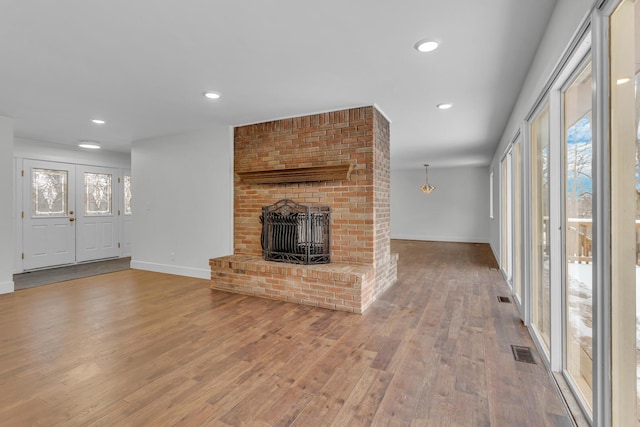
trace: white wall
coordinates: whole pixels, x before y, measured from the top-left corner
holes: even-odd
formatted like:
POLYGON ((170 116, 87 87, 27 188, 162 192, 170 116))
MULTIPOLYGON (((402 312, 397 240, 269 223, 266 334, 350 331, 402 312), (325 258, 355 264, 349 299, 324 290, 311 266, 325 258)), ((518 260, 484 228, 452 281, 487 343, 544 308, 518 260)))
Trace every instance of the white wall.
POLYGON ((402 239, 460 242, 488 242, 489 200, 489 172, 487 167, 430 168, 429 173, 429 182, 437 187, 435 191, 428 195, 423 194, 419 188, 425 181, 425 170, 393 171, 391 178, 391 238, 402 239))
POLYGON ((137 141, 132 144, 132 185, 135 196, 132 203, 134 229, 133 233, 132 268, 209 279, 210 275, 209 258, 233 254, 233 129, 226 126, 218 126, 211 129, 137 141))
MULTIPOLYGON (((565 51, 568 47, 583 21, 591 11, 595 0, 559 0, 553 13, 514 107, 511 115, 492 160, 490 167, 494 172, 494 195, 500 186, 499 162, 507 147, 515 136, 522 122, 533 108, 536 100, 540 95, 565 51)), ((500 210, 497 203, 494 207, 494 220, 490 221, 490 234, 489 241, 495 254, 499 254, 500 238, 500 210)))
POLYGON ((15 236, 14 217, 15 208, 14 181, 13 141, 14 137, 13 132, 13 120, 4 117, 0 117, 0 197, 3 201, 0 206, 0 294, 14 292, 13 271, 14 249, 15 236))
POLYGON ((38 141, 15 137, 13 156, 19 158, 33 159, 60 162, 78 164, 126 169, 131 169, 131 158, 130 153, 116 152, 104 150, 94 150, 84 149, 69 145, 38 141))

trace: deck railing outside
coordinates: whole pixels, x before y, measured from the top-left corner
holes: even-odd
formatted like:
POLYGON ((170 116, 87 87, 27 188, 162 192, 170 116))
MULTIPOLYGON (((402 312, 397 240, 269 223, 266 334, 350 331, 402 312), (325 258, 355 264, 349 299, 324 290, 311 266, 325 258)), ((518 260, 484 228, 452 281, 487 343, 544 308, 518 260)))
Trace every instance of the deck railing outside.
MULTIPOLYGON (((592 219, 588 218, 569 218, 567 221, 567 232, 566 241, 568 258, 569 262, 588 263, 592 263, 592 253, 593 249, 592 244, 592 219)), ((640 220, 636 220, 636 242, 640 242, 640 220)), ((640 246, 637 245, 636 255, 637 263, 640 267, 640 246)))

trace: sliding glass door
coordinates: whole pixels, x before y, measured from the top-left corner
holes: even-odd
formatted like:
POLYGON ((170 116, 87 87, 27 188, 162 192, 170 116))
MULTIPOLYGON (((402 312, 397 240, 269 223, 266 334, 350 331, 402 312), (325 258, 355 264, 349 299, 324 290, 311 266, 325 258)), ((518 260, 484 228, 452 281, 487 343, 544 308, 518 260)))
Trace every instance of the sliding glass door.
POLYGON ((523 315, 522 306, 523 300, 522 296, 523 286, 523 223, 522 212, 523 208, 522 167, 522 139, 519 135, 513 145, 512 152, 512 170, 513 194, 512 198, 513 204, 513 218, 512 222, 513 230, 513 251, 512 286, 514 297, 523 315))
POLYGON ((539 348, 563 389, 574 395, 586 419, 595 425, 614 426, 640 425, 640 226, 640 0, 610 0, 595 5, 591 20, 580 28, 579 39, 574 39, 537 104, 526 118, 523 145, 516 137, 501 163, 502 201, 508 208, 500 207, 503 218, 501 260, 516 299, 524 298, 524 317, 539 348))
POLYGON ((501 232, 502 240, 501 267, 507 283, 512 287, 512 273, 513 259, 512 244, 513 240, 512 225, 512 152, 510 148, 507 153, 501 161, 501 204, 502 208, 501 217, 501 232))
POLYGON ((550 183, 549 179, 550 153, 549 106, 547 101, 532 120, 530 126, 531 191, 531 218, 530 229, 532 246, 531 251, 531 324, 548 358, 550 349, 551 316, 550 295, 550 231, 549 227, 550 211, 550 183))
POLYGON ((564 165, 564 276, 564 323, 565 373, 574 390, 579 395, 587 413, 592 414, 593 377, 592 296, 593 259, 592 206, 593 197, 592 166, 593 141, 592 136, 592 82, 591 61, 578 67, 562 93, 564 133, 563 149, 564 165))

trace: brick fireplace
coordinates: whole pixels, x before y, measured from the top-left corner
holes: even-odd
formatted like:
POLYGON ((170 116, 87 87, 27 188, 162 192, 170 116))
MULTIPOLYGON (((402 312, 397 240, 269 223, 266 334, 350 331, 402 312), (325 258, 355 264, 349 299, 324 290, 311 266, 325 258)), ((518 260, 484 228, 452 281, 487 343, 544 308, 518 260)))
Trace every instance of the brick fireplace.
POLYGON ((364 312, 380 294, 396 281, 397 254, 390 254, 390 172, 389 121, 374 107, 370 106, 237 127, 234 132, 234 255, 210 259, 211 273, 211 289, 221 290, 358 313, 364 312), (331 263, 318 265, 300 265, 262 260, 260 215, 264 206, 273 204, 282 199, 289 199, 308 206, 329 206, 331 210, 331 263))

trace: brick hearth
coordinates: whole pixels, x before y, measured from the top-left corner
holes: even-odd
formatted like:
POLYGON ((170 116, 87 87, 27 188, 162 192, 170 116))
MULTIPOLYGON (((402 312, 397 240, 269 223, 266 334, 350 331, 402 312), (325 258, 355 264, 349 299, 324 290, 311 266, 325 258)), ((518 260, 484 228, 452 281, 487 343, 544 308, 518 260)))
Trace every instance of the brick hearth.
POLYGON ((237 127, 234 133, 234 255, 210 260, 211 272, 211 289, 228 291, 352 312, 361 313, 396 280, 397 255, 390 253, 390 187, 389 122, 375 107, 364 107, 237 127), (331 207, 331 263, 311 266, 263 261, 261 255, 259 218, 262 206, 270 205, 281 199, 290 199, 303 205, 331 207), (253 176, 254 172, 341 165, 352 165, 348 179, 314 182, 302 182, 279 184, 259 184, 243 182, 241 176, 253 176))

